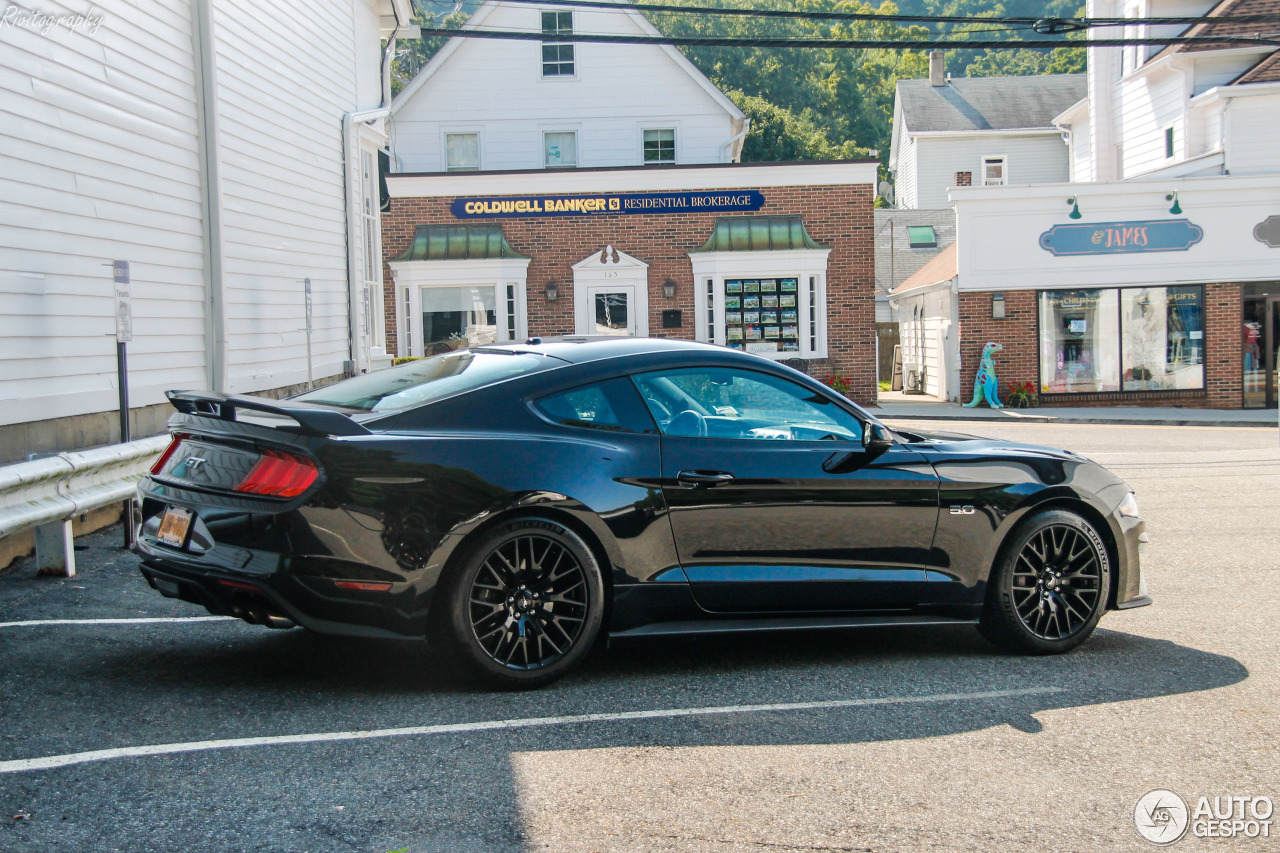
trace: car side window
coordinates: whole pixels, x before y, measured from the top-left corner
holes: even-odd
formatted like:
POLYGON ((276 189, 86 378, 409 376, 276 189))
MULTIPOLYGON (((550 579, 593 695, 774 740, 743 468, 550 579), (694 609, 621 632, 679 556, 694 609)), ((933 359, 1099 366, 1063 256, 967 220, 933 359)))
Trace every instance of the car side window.
POLYGON ((656 432, 655 425, 637 396, 634 388, 626 379, 614 379, 586 385, 548 395, 533 401, 532 405, 542 416, 559 425, 619 432, 646 433, 656 432))
POLYGON ((692 368, 639 374, 633 377, 637 388, 664 435, 718 438, 776 440, 826 440, 861 441, 862 423, 828 397, 783 378, 760 372, 735 368, 692 368))

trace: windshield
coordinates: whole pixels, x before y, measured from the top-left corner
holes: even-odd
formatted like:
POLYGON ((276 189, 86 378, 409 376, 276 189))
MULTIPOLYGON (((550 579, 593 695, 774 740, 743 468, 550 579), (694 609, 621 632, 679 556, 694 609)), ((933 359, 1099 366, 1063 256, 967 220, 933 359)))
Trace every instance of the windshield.
POLYGON ((544 355, 490 351, 459 350, 418 360, 337 382, 331 385, 295 396, 289 399, 315 404, 336 406, 374 412, 391 411, 419 405, 524 375, 562 366, 563 362, 544 355))

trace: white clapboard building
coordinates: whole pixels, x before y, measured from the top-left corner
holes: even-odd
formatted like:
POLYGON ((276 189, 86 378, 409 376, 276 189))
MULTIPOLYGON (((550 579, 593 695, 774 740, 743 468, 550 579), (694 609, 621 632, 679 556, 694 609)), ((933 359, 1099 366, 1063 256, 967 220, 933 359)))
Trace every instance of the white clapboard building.
MULTIPOLYGON (((6 15, 0 28, 0 424, 0 461, 116 441, 117 385, 113 261, 129 262, 133 339, 128 343, 129 389, 136 435, 161 431, 168 412, 165 389, 210 388, 234 393, 279 391, 380 363, 383 343, 377 152, 386 145, 383 40, 412 34, 410 0, 97 0, 86 17, 44 18, 22 12, 6 15), (310 348, 304 280, 312 286, 310 348)), ((59 15, 68 10, 53 2, 41 14, 59 15)))
POLYGON ((641 13, 622 2, 615 8, 503 4, 492 0, 480 6, 464 26, 473 29, 543 32, 546 42, 452 38, 394 99, 391 132, 392 169, 399 172, 478 171, 733 163, 739 160, 749 121, 742 111, 673 46, 556 42, 555 37, 575 33, 656 37, 658 31, 641 13))

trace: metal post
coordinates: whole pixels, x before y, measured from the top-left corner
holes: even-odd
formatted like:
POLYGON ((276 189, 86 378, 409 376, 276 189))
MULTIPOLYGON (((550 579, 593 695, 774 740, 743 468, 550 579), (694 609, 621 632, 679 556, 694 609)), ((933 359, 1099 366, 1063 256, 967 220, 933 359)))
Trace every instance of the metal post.
MULTIPOLYGON (((132 339, 131 278, 129 261, 117 260, 112 263, 114 284, 117 364, 119 399, 120 443, 127 443, 131 440, 129 418, 128 373, 127 364, 127 342, 132 339)), ((133 502, 131 498, 122 503, 122 525, 124 532, 124 547, 129 549, 134 543, 134 531, 133 502)))

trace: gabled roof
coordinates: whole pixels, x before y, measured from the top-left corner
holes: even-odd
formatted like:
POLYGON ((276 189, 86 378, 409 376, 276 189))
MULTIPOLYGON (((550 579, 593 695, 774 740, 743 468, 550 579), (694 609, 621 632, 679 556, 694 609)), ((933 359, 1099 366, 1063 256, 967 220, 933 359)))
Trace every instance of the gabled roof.
POLYGON ((1241 85, 1253 83, 1272 82, 1280 81, 1280 50, 1266 57, 1233 81, 1231 85, 1241 85))
MULTIPOLYGON (((657 45, 660 49, 737 122, 746 122, 746 114, 672 45, 657 45)), ((392 100, 391 109, 393 115, 439 70, 467 39, 455 37, 448 41, 392 100)), ((619 12, 628 15, 646 35, 655 36, 662 35, 646 17, 623 0, 619 0, 619 12)), ((502 5, 500 0, 486 0, 471 16, 464 25, 462 29, 478 29, 493 12, 502 5)), ((568 10, 575 7, 555 7, 568 10)))
MULTIPOLYGON (((1274 32, 1276 26, 1254 22, 1241 22, 1232 20, 1230 16, 1263 15, 1280 15, 1280 0, 1223 0, 1205 14, 1208 18, 1221 19, 1193 25, 1180 34, 1187 37, 1222 35, 1227 36, 1250 36, 1260 32, 1274 32)), ((1205 42, 1194 44, 1175 44, 1167 46, 1147 62, 1176 53, 1189 53, 1249 46, 1238 42, 1205 42)))
POLYGON ((957 256, 957 244, 953 243, 944 249, 919 270, 890 292, 890 296, 898 296, 915 289, 948 281, 958 275, 957 256))
POLYGON ((895 99, 902 110, 906 131, 911 133, 1053 129, 1055 117, 1086 96, 1086 75, 1082 74, 968 78, 956 78, 939 87, 932 86, 928 79, 899 80, 895 99))

